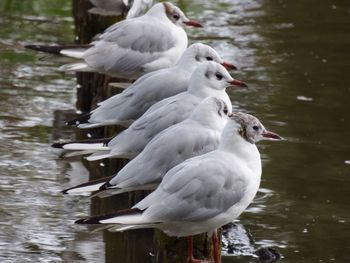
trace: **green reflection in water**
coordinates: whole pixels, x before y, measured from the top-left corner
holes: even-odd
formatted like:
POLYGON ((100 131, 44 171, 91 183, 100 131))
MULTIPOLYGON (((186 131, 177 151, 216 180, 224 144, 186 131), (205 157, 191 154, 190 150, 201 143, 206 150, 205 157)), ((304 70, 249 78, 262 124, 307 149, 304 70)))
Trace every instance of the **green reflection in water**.
MULTIPOLYGON (((262 187, 271 193, 265 197, 261 192, 249 211, 243 215, 240 220, 251 232, 257 245, 279 246, 286 262, 350 261, 349 228, 350 215, 349 206, 350 166, 344 162, 349 159, 349 117, 350 81, 347 74, 350 70, 350 34, 350 2, 346 0, 266 1, 211 1, 177 1, 191 18, 197 18, 205 23, 206 27, 202 30, 189 30, 192 41, 199 40, 211 44, 227 59, 238 63, 241 70, 232 73, 235 77, 246 81, 251 88, 247 91, 230 90, 235 105, 258 116, 268 128, 280 134, 288 140, 280 143, 264 142, 260 146, 264 162, 262 187)), ((100 240, 89 243, 94 237, 84 229, 72 230, 71 223, 78 213, 87 213, 88 204, 77 206, 75 200, 62 199, 57 193, 72 177, 61 178, 70 164, 64 161, 56 161, 56 156, 46 153, 51 139, 53 111, 60 108, 72 108, 74 97, 73 82, 70 77, 56 72, 55 68, 60 62, 40 59, 45 55, 24 50, 21 45, 33 42, 57 43, 72 42, 73 38, 70 1, 26 0, 1 0, 0 5, 0 67, 1 145, 1 172, 4 189, 0 188, 2 217, 7 221, 18 225, 18 229, 6 226, 0 238, 7 246, 6 253, 0 253, 23 260, 34 261, 40 258, 56 261, 79 258, 100 259, 101 254, 95 252, 87 256, 78 248, 82 244, 103 249, 100 240), (48 220, 51 226, 38 235, 48 220), (23 220, 30 215, 39 223, 23 220), (37 208, 34 214, 26 207, 37 208), (32 191, 25 191, 29 184, 33 187, 32 191), (20 235, 26 236, 29 240, 21 240, 20 235), (23 191, 22 195, 15 195, 15 191, 23 191), (33 192, 41 192, 39 196, 33 196, 33 192), (13 242, 20 248, 13 250, 13 242), (44 208, 35 205, 40 201, 44 208), (43 190, 37 185, 44 185, 43 190)), ((227 262, 247 262, 247 258, 227 258, 227 262)))

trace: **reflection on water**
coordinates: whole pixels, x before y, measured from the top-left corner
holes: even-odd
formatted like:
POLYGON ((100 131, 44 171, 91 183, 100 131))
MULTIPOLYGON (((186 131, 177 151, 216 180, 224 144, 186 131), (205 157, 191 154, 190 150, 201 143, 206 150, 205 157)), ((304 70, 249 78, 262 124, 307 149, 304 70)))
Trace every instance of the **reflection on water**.
MULTIPOLYGON (((283 255, 285 262, 349 262, 350 249, 348 239, 350 233, 349 222, 350 218, 348 192, 350 180, 349 175, 349 114, 350 82, 345 73, 349 71, 350 17, 350 2, 345 0, 303 1, 271 0, 257 1, 230 0, 212 1, 199 0, 187 1, 178 0, 179 5, 191 16, 203 21, 206 27, 201 31, 197 30, 191 31, 192 39, 208 43, 217 49, 222 56, 234 62, 242 69, 232 74, 249 83, 249 91, 231 90, 232 99, 237 108, 253 113, 263 120, 266 126, 284 136, 288 140, 281 143, 264 143, 260 144, 264 165, 262 187, 254 203, 240 219, 239 237, 243 245, 240 255, 250 255, 253 248, 264 246, 277 247, 283 255)), ((59 62, 56 58, 24 50, 21 45, 33 42, 72 42, 71 1, 33 0, 2 0, 0 4, 0 171, 1 178, 0 193, 0 262, 69 262, 76 261, 101 262, 105 255, 105 247, 101 233, 90 234, 85 228, 73 225, 73 219, 89 214, 89 200, 63 197, 59 190, 86 180, 88 165, 79 160, 63 160, 57 158, 57 153, 48 147, 54 138, 74 138, 73 131, 62 124, 74 110, 75 82, 73 75, 58 73, 55 69, 59 62)), ((235 257, 224 261, 247 262, 246 257, 239 260, 235 257)))

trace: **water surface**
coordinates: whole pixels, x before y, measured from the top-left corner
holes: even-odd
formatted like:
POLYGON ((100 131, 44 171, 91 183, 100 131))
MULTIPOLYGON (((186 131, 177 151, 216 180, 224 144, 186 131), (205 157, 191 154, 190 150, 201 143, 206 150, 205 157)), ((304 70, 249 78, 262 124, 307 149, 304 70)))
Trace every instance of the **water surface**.
MULTIPOLYGON (((350 187, 349 118, 350 81, 347 74, 350 70, 350 34, 350 2, 343 0, 274 1, 270 0, 260 1, 227 0, 215 1, 194 0, 190 1, 175 1, 191 16, 204 21, 205 27, 202 31, 190 29, 191 40, 209 43, 226 59, 235 62, 241 69, 232 75, 249 83, 249 90, 231 90, 230 94, 234 105, 239 109, 253 114, 260 118, 267 127, 286 138, 286 142, 262 142, 260 148, 264 164, 261 189, 253 205, 240 218, 238 229, 242 249, 234 252, 247 257, 228 257, 227 262, 245 262, 254 260, 250 257, 253 247, 270 246, 277 248, 283 256, 283 262, 350 262, 350 217, 348 192, 350 187), (252 237, 247 239, 248 231, 252 237)), ((84 228, 73 225, 73 220, 89 213, 89 200, 63 197, 59 191, 64 188, 87 180, 87 165, 78 160, 66 160, 58 158, 57 153, 49 148, 51 141, 60 137, 74 138, 74 131, 63 127, 62 123, 74 112, 75 92, 75 80, 73 75, 59 73, 56 68, 61 62, 53 57, 25 50, 21 46, 30 43, 61 43, 74 41, 70 1, 36 0, 17 1, 1 0, 0 5, 0 174, 0 262, 69 262, 76 261, 101 262, 105 256, 102 234, 91 234, 84 228)))

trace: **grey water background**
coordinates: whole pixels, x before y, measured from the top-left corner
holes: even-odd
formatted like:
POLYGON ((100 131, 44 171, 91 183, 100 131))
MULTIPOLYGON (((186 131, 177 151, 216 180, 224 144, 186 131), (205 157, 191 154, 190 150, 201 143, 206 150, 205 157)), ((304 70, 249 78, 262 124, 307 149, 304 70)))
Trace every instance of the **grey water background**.
MULTIPOLYGON (((239 238, 241 250, 235 253, 242 256, 229 256, 225 262, 255 262, 251 255, 253 247, 270 246, 278 249, 283 256, 282 262, 350 262, 350 151, 349 121, 350 85, 350 1, 344 0, 288 0, 222 0, 218 1, 195 0, 191 1, 176 1, 190 17, 196 17, 205 24, 204 30, 188 30, 191 41, 201 41, 210 44, 227 60, 235 62, 241 69, 232 73, 235 78, 245 80, 249 85, 249 90, 230 89, 231 100, 237 108, 254 114, 262 120, 265 126, 287 138, 285 142, 264 142, 259 145, 263 160, 263 176, 260 190, 255 201, 239 219, 239 235, 231 232, 230 237, 232 242, 239 238), (246 231, 250 233, 250 241, 245 235, 246 231)), ((22 45, 33 43, 71 43, 74 39, 70 0, 0 0, 0 258, 0 262, 102 262, 105 257, 105 246, 101 233, 89 233, 87 229, 73 224, 76 218, 89 214, 89 200, 61 196, 60 190, 88 179, 88 171, 80 160, 58 159, 58 153, 49 147, 52 141, 61 137, 74 139, 74 130, 58 125, 73 113, 76 90, 74 74, 61 74, 56 68, 62 63, 58 58, 25 50, 22 45)))

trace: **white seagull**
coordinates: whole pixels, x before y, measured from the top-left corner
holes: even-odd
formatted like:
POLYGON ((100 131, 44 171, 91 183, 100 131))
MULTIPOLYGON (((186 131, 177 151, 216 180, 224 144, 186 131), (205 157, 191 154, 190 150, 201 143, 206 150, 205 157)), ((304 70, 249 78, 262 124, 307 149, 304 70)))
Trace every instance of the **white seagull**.
MULTIPOLYGON (((231 222, 241 214, 252 201, 259 187, 262 169, 260 155, 255 143, 263 139, 281 140, 280 135, 267 131, 258 119, 251 115, 240 113, 233 113, 226 125, 223 132, 218 149, 203 155, 189 159, 171 169, 165 176, 157 189, 130 209, 103 216, 99 216, 77 220, 77 224, 104 224, 112 231, 119 231, 142 228, 158 228, 170 236, 190 236, 206 232, 213 233, 214 249, 214 256, 215 262, 219 262, 218 247, 216 235, 216 228, 231 222)), ((190 262, 195 262, 190 246, 188 258, 190 262)), ((191 237, 188 244, 191 245, 191 237)))
POLYGON ((179 59, 187 47, 188 43, 187 35, 183 28, 184 25, 201 27, 200 23, 188 19, 178 7, 168 2, 155 4, 144 16, 131 19, 124 20, 111 26, 92 43, 90 48, 86 49, 64 49, 60 51, 60 54, 76 58, 81 61, 74 63, 61 66, 60 69, 64 71, 87 71, 98 72, 122 78, 135 79, 144 74, 152 71, 173 66, 179 59))
POLYGON ((200 103, 187 119, 166 129, 149 142, 145 148, 136 158, 132 160, 112 178, 104 178, 79 185, 63 191, 66 194, 84 194, 95 191, 102 190, 106 190, 98 193, 99 197, 107 196, 135 190, 147 190, 156 188, 161 181, 163 177, 170 169, 188 159, 208 152, 217 148, 222 131, 227 121, 228 108, 224 101, 213 97, 209 97, 200 103))
POLYGON ((246 85, 241 81, 233 79, 225 68, 221 65, 215 62, 210 61, 204 63, 195 70, 191 77, 188 90, 179 94, 163 100, 150 107, 141 117, 131 124, 129 128, 123 131, 111 140, 106 145, 102 143, 91 144, 83 143, 69 143, 55 147, 70 150, 88 150, 97 152, 86 158, 90 161, 99 160, 105 158, 122 158, 131 159, 137 156, 152 139, 159 133, 167 128, 188 118, 197 105, 207 97, 215 97, 223 100, 228 107, 229 113, 232 112, 232 105, 230 99, 225 90, 228 86, 236 85, 246 87, 246 85))
POLYGON ((93 14, 108 16, 119 16, 124 14, 128 10, 127 14, 126 19, 134 18, 139 16, 143 14, 146 10, 152 6, 153 1, 151 0, 95 0, 89 0, 95 6, 88 11, 93 14))
POLYGON ((178 94, 187 90, 190 78, 194 70, 205 61, 214 61, 221 64, 229 69, 235 69, 235 66, 230 63, 224 61, 217 53, 214 49, 209 46, 199 43, 195 43, 190 46, 183 54, 175 66, 169 68, 163 69, 148 73, 140 78, 121 93, 115 95, 100 103, 98 108, 87 114, 68 122, 69 125, 78 125, 79 128, 90 128, 111 125, 121 125, 127 127, 149 109, 152 105, 161 100, 178 94))

